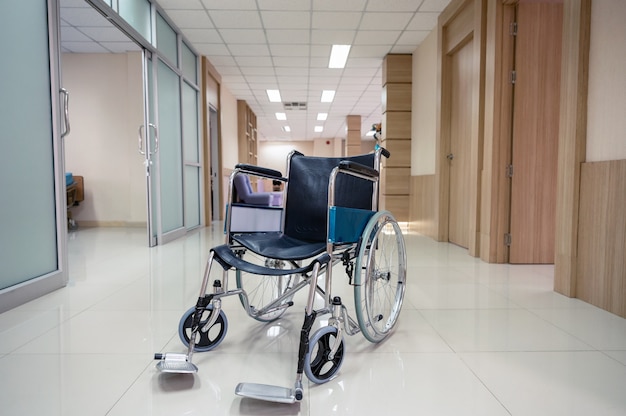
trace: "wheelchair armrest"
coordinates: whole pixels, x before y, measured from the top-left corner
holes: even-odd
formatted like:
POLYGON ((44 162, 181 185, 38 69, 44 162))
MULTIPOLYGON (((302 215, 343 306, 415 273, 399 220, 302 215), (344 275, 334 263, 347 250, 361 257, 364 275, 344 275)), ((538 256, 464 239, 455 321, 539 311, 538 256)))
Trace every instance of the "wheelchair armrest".
POLYGON ((274 179, 281 180, 286 180, 283 177, 281 172, 272 169, 261 167, 255 165, 243 164, 237 164, 234 168, 239 169, 245 173, 250 173, 256 175, 274 179))
POLYGON ((339 163, 339 171, 346 171, 351 172, 372 178, 379 178, 379 172, 373 168, 351 161, 344 160, 339 163))

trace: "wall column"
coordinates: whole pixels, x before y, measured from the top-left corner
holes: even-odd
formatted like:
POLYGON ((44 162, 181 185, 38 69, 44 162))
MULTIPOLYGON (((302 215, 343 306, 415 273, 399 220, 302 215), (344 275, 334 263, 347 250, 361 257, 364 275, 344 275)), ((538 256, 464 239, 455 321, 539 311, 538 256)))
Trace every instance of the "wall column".
POLYGON ((361 115, 349 115, 346 117, 347 131, 347 136, 345 144, 345 156, 351 156, 358 155, 362 153, 361 148, 361 115))
POLYGON ((383 113, 382 122, 382 139, 381 146, 390 151, 391 155, 389 159, 383 158, 383 164, 381 174, 381 192, 380 196, 381 208, 392 212, 398 222, 409 222, 411 149, 411 115, 412 93, 412 54, 390 54, 385 57, 383 64, 382 83, 383 87, 382 108, 383 113))

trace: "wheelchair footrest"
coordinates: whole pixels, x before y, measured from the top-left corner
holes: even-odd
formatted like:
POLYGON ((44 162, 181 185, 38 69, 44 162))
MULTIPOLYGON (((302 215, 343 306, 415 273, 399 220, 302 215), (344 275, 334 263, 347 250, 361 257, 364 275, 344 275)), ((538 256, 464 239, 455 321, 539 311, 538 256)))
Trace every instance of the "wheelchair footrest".
POLYGON ((291 404, 296 402, 296 394, 294 389, 276 386, 252 383, 241 383, 236 387, 235 394, 244 397, 260 400, 281 403, 291 404))

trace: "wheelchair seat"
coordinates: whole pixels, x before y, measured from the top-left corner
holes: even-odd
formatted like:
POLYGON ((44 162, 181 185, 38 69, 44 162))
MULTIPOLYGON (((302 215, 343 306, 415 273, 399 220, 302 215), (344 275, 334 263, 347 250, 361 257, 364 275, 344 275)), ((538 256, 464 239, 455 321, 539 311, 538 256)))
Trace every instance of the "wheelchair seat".
MULTIPOLYGON (((329 179, 333 169, 343 162, 353 162, 375 169, 375 153, 348 157, 337 157, 333 158, 305 156, 296 152, 289 158, 288 175, 286 186, 284 221, 284 228, 282 232, 266 233, 249 233, 233 234, 232 239, 253 252, 265 257, 287 260, 301 260, 313 257, 323 252, 327 248, 328 226, 329 179)), ((370 181, 347 175, 340 175, 334 185, 336 198, 335 205, 368 210, 372 210, 372 199, 373 185, 370 181)))
POLYGON ((241 234, 233 236, 234 240, 250 250, 265 257, 288 260, 303 260, 321 254, 326 248, 325 242, 310 242, 299 240, 278 232, 276 233, 259 233, 241 234))

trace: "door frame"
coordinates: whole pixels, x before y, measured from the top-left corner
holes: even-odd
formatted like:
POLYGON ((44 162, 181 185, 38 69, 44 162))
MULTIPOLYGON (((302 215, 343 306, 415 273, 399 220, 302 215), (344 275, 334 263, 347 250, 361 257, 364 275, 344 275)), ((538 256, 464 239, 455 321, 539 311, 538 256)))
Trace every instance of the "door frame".
POLYGON ((67 200, 65 178, 64 147, 63 143, 64 137, 69 131, 69 120, 65 119, 66 114, 62 114, 60 50, 60 29, 59 4, 58 0, 46 0, 48 30, 49 72, 50 77, 51 131, 53 167, 54 205, 56 212, 55 224, 56 234, 56 252, 57 268, 43 275, 32 278, 0 290, 0 313, 16 307, 65 286, 69 280, 67 238, 67 200))
POLYGON ((478 256, 480 251, 479 236, 480 227, 481 179, 480 173, 483 156, 483 130, 485 62, 485 25, 486 0, 458 0, 453 2, 440 14, 438 22, 438 70, 437 89, 439 102, 436 127, 436 160, 435 167, 436 183, 435 197, 437 201, 437 241, 449 241, 449 229, 448 225, 450 208, 450 169, 447 157, 450 147, 450 130, 448 121, 451 113, 450 96, 450 60, 448 54, 467 42, 469 38, 473 38, 473 54, 472 113, 470 140, 470 179, 469 236, 468 250, 470 255, 478 256))

